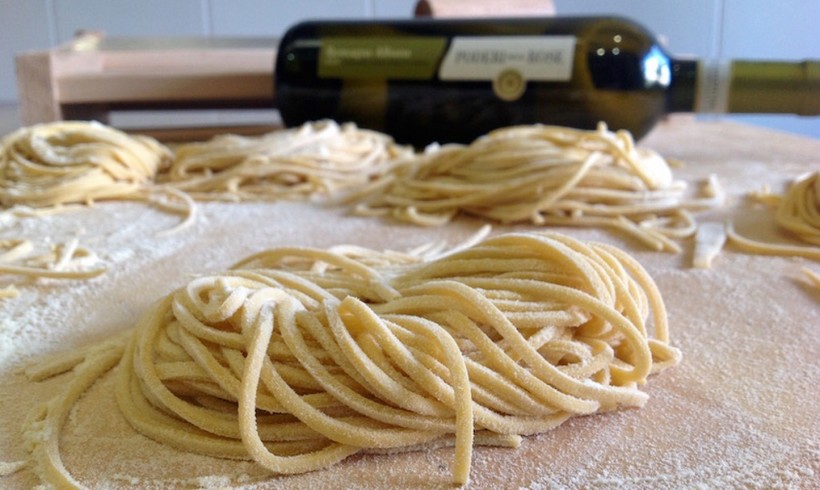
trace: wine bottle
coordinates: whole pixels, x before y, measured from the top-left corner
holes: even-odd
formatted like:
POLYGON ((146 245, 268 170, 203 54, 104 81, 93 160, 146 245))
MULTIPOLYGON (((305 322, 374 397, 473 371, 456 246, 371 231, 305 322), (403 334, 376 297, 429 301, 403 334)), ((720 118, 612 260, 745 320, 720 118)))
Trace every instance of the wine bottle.
POLYGON ((366 21, 308 21, 290 28, 280 42, 275 69, 275 99, 285 125, 291 126, 324 118, 356 122, 359 126, 386 132, 402 143, 423 146, 431 142, 469 142, 495 128, 512 125, 540 123, 592 129, 602 120, 612 129, 627 129, 640 139, 665 115, 674 112, 740 112, 820 114, 820 62, 770 62, 736 61, 716 63, 670 57, 648 30, 629 20, 616 17, 555 17, 551 18, 366 21))

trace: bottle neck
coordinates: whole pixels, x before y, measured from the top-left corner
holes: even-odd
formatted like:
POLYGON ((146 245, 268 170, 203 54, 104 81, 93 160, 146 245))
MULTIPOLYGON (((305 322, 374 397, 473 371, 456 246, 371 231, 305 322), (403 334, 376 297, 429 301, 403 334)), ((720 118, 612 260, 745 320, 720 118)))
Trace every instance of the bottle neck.
POLYGON ((671 83, 667 92, 667 104, 666 113, 681 112, 693 112, 697 98, 698 72, 698 60, 672 60, 671 66, 672 72, 671 83))
POLYGON ((732 113, 786 113, 802 115, 820 115, 820 61, 787 62, 773 61, 712 61, 674 60, 672 66, 674 71, 673 82, 670 86, 667 98, 667 112, 732 113))

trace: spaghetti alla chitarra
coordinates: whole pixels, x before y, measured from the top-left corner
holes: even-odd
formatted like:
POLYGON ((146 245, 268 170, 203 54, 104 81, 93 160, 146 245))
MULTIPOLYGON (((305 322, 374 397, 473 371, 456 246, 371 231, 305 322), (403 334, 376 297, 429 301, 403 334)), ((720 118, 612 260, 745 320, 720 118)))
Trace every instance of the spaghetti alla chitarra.
POLYGON ((294 200, 326 198, 344 190, 366 185, 373 179, 387 172, 395 159, 412 155, 412 148, 396 145, 389 136, 373 131, 362 129, 351 123, 340 125, 328 119, 290 129, 274 131, 258 137, 247 137, 235 135, 221 135, 205 142, 184 144, 176 148, 173 165, 162 180, 200 200, 294 200))
POLYGON ((343 247, 326 250, 293 247, 268 250, 245 259, 225 273, 197 278, 151 307, 133 330, 104 344, 58 357, 29 371, 31 378, 41 379, 73 369, 73 379, 28 422, 27 437, 41 479, 61 487, 80 487, 62 463, 57 437, 74 403, 103 373, 116 366, 116 396, 121 413, 138 432, 181 450, 224 458, 250 459, 277 475, 322 469, 356 453, 405 451, 454 445, 453 482, 466 484, 474 445, 518 446, 522 437, 550 430, 571 417, 644 404, 648 396, 639 389, 649 376, 679 362, 680 352, 670 345, 664 302, 652 279, 636 260, 614 246, 579 241, 553 232, 501 234, 431 258, 429 248, 413 254, 343 247))
POLYGON ((171 159, 170 150, 150 137, 129 135, 111 127, 96 122, 67 121, 34 125, 22 128, 5 136, 0 143, 0 204, 7 207, 21 205, 38 208, 71 203, 90 203, 96 200, 128 198, 132 196, 153 180, 158 171, 169 164, 171 159))
POLYGON ((298 128, 271 132, 260 137, 221 135, 207 142, 183 144, 172 151, 152 138, 140 135, 131 135, 97 122, 69 121, 40 124, 22 128, 4 137, 0 143, 0 204, 6 207, 23 206, 34 208, 56 207, 70 203, 89 204, 95 201, 116 199, 146 201, 187 217, 180 229, 192 221, 195 210, 194 200, 248 200, 310 199, 330 196, 342 189, 366 185, 375 177, 386 172, 393 160, 412 154, 412 149, 395 145, 388 135, 361 129, 352 124, 339 125, 331 121, 307 123, 298 128))
MULTIPOLYGON (((8 208, 0 212, 0 222, 13 222, 22 217, 33 217, 66 211, 79 204, 90 204, 97 200, 120 199, 146 199, 144 188, 152 182, 157 172, 170 163, 171 151, 154 139, 144 136, 131 136, 108 126, 94 122, 68 121, 40 124, 21 128, 0 139, 0 206, 8 208)), ((52 246, 50 252, 37 254, 35 249, 48 245, 17 237, 0 240, 0 275, 14 275, 32 278, 85 279, 95 277, 106 271, 103 267, 84 268, 83 264, 95 261, 94 255, 75 240, 52 246)), ((0 298, 15 297, 19 292, 13 283, 0 289, 0 298)))
POLYGON ((506 223, 530 221, 535 224, 570 226, 612 227, 627 233, 657 250, 679 251, 681 247, 672 239, 692 236, 697 227, 690 211, 721 205, 724 193, 713 176, 704 184, 701 197, 685 197, 685 182, 674 180, 670 167, 661 156, 650 150, 636 147, 629 133, 624 131, 610 132, 603 123, 594 131, 539 125, 511 127, 493 131, 469 145, 430 146, 424 154, 405 160, 367 189, 351 195, 347 200, 356 204, 356 213, 364 215, 385 215, 422 225, 443 225, 460 212, 506 223))
POLYGON ((25 127, 4 138, 0 167, 0 200, 4 205, 53 206, 65 203, 88 203, 101 199, 134 199, 148 201, 187 217, 180 228, 194 220, 195 200, 322 200, 345 194, 359 215, 388 215, 420 225, 442 225, 461 212, 506 223, 526 221, 546 225, 616 227, 657 250, 680 251, 675 239, 694 235, 697 226, 690 211, 722 204, 723 193, 714 176, 703 185, 701 197, 684 197, 686 183, 674 180, 668 163, 654 151, 636 147, 628 131, 610 132, 602 123, 595 132, 540 125, 511 127, 494 131, 469 145, 432 146, 420 155, 408 147, 396 145, 388 135, 326 120, 256 137, 221 135, 209 141, 179 145, 173 152, 149 137, 128 135, 99 123, 75 121, 25 127))
MULTIPOLYGON (((36 216, 72 209, 72 205, 86 205, 102 200, 133 200, 147 202, 185 217, 180 224, 162 234, 179 230, 191 224, 195 217, 196 205, 193 199, 264 199, 311 198, 332 193, 341 188, 366 184, 371 178, 384 172, 392 159, 411 151, 395 145, 386 135, 359 129, 351 124, 340 126, 330 121, 322 121, 291 130, 273 132, 260 138, 223 135, 208 142, 183 145, 174 152, 151 137, 128 134, 106 125, 91 121, 65 121, 34 125, 18 129, 0 139, 0 205, 7 209, 0 211, 0 222, 13 221, 20 216, 36 216), (161 172, 169 178, 157 178, 161 172)), ((32 241, 17 237, 3 241, 0 247, 12 248, 0 256, 0 273, 39 277, 82 279, 98 275, 105 270, 65 271, 66 260, 51 264, 41 256, 36 259, 28 257, 25 264, 11 261, 21 255, 22 247, 34 248, 32 241)), ((14 297, 19 293, 13 284, 0 289, 0 298, 14 297)), ((91 254, 87 249, 75 246, 72 250, 83 256, 91 254)))

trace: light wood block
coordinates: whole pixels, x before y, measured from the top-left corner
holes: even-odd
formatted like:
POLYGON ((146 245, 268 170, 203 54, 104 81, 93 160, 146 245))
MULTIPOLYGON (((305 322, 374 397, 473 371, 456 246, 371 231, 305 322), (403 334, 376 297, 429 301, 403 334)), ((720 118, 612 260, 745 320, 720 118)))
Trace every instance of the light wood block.
POLYGON ((109 38, 99 33, 83 33, 70 42, 50 50, 24 53, 15 57, 22 123, 26 125, 66 119, 95 119, 107 123, 109 112, 117 110, 237 108, 273 108, 273 76, 277 39, 109 38))
POLYGON ((551 16, 555 14, 555 8, 553 0, 508 0, 504 1, 494 0, 420 0, 416 3, 414 14, 418 17, 451 18, 456 17, 502 17, 551 16))

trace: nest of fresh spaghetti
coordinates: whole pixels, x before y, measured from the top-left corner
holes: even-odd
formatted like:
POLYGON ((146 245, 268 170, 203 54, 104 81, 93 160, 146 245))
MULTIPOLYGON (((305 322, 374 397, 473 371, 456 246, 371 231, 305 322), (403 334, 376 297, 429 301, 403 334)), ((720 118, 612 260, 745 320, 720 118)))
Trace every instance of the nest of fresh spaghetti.
POLYGON ((655 284, 638 262, 614 246, 579 241, 556 233, 519 233, 496 236, 435 256, 343 247, 331 249, 279 248, 253 255, 225 273, 197 278, 151 307, 134 329, 118 339, 60 357, 28 372, 39 380, 73 368, 74 376, 63 391, 41 409, 26 431, 38 472, 46 482, 80 486, 62 463, 57 439, 66 417, 83 392, 108 370, 116 366, 116 397, 120 411, 139 433, 184 451, 231 459, 251 459, 274 474, 291 474, 322 469, 357 453, 385 453, 454 446, 453 482, 466 484, 474 445, 517 447, 524 436, 546 432, 572 417, 643 405, 648 397, 640 388, 650 375, 679 362, 680 352, 670 345, 665 307, 655 284))

